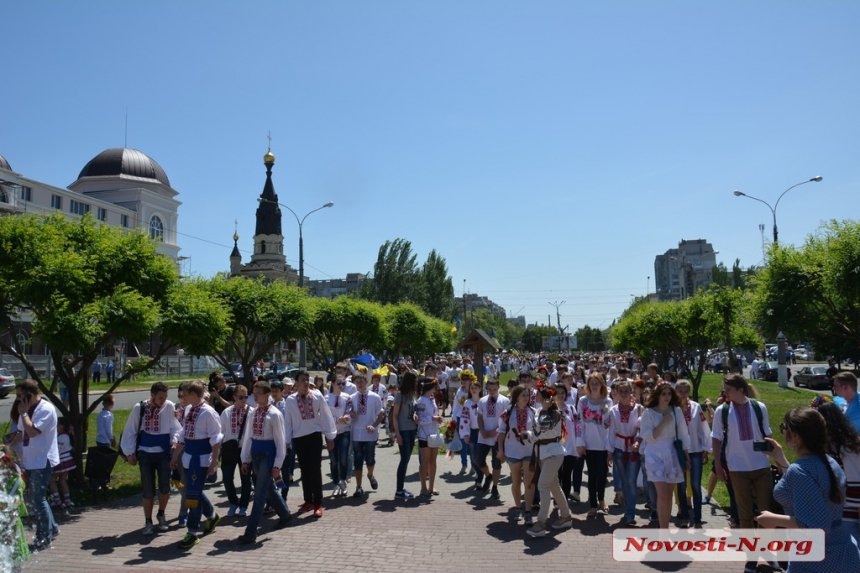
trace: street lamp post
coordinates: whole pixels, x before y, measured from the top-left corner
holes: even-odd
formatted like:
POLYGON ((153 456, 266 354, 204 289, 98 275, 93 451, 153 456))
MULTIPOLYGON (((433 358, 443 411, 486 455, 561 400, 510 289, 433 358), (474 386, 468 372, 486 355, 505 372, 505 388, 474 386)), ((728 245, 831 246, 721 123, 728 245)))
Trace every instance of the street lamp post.
POLYGON ((773 241, 774 245, 778 245, 778 231, 776 215, 776 210, 781 199, 787 192, 796 187, 812 182, 819 182, 823 180, 823 176, 817 176, 790 186, 781 193, 773 206, 761 199, 747 194, 738 190, 734 191, 734 195, 738 197, 745 197, 760 202, 769 208, 772 214, 773 220, 773 241))
MULTIPOLYGON (((279 202, 258 198, 258 202, 274 203, 288 210, 294 217, 298 225, 299 231, 299 269, 298 286, 303 289, 304 283, 304 260, 303 237, 303 225, 308 216, 323 209, 333 207, 334 203, 330 201, 317 208, 310 211, 300 218, 296 212, 288 206, 279 202)), ((299 348, 299 365, 302 369, 306 367, 306 347, 304 339, 297 341, 299 348)))
MULTIPOLYGON (((776 210, 782 197, 789 191, 794 188, 812 182, 819 182, 823 180, 823 177, 819 175, 793 185, 784 190, 779 196, 773 206, 761 199, 747 194, 738 190, 734 191, 734 196, 739 197, 746 197, 761 203, 768 207, 772 213, 773 223, 773 245, 778 247, 778 231, 776 215, 776 210)), ((786 338, 782 331, 777 334, 778 348, 778 360, 777 375, 779 388, 788 388, 788 376, 785 356, 786 338)))

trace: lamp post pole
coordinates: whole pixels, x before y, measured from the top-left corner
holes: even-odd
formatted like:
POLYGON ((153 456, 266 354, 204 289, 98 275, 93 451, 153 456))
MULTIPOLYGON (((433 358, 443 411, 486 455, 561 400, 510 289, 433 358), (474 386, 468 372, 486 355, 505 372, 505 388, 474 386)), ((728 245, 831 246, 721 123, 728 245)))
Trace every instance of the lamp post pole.
MULTIPOLYGON (((793 185, 784 190, 778 197, 773 206, 761 199, 747 194, 738 190, 734 191, 734 196, 739 197, 745 197, 761 203, 768 207, 772 214, 773 228, 773 243, 774 247, 778 247, 778 230, 776 214, 776 210, 782 197, 790 190, 801 185, 813 182, 821 182, 824 178, 819 175, 793 185)), ((782 331, 777 334, 778 348, 778 364, 777 375, 779 388, 788 388, 788 375, 785 356, 786 338, 782 331)))
MULTIPOLYGON (((285 204, 260 198, 259 201, 274 203, 288 210, 294 217, 297 223, 299 231, 299 271, 298 284, 299 288, 304 288, 304 258, 303 235, 303 225, 308 216, 323 209, 333 207, 334 203, 330 201, 317 208, 310 211, 300 218, 295 211, 285 204)), ((299 353, 299 365, 302 369, 306 367, 306 347, 304 339, 297 341, 299 353)))
POLYGON ((773 241, 774 245, 778 245, 778 231, 776 215, 776 210, 782 197, 789 191, 794 188, 811 182, 819 182, 823 180, 823 176, 816 176, 806 180, 795 184, 787 188, 781 193, 773 206, 761 199, 747 194, 738 190, 734 191, 734 195, 738 197, 745 197, 761 203, 768 207, 772 214, 773 224, 773 241))

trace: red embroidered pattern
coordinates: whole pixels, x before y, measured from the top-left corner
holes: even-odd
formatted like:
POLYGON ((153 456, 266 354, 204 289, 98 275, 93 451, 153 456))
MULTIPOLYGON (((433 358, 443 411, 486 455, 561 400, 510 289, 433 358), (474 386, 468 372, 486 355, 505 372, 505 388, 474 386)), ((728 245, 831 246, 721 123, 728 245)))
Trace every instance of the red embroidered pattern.
POLYGON ((528 413, 526 409, 521 409, 517 408, 517 418, 516 425, 518 432, 522 432, 526 431, 527 427, 528 417, 528 413))
POLYGON ((203 403, 190 408, 187 414, 185 422, 185 439, 195 439, 196 421, 202 409, 203 403))
POLYGON ((629 423, 630 415, 633 410, 632 406, 625 412, 624 408, 619 406, 618 410, 620 415, 620 419, 621 423, 629 423))
POLYGON ((145 411, 143 421, 143 426, 142 430, 150 434, 160 434, 160 409, 155 405, 150 403, 145 406, 145 411))
POLYGON ((309 393, 305 398, 300 395, 295 396, 302 420, 309 420, 314 418, 313 403, 313 396, 309 393))
POLYGON ((687 407, 683 410, 683 414, 686 422, 689 425, 691 421, 692 417, 692 404, 688 403, 687 407))
POLYGON ((367 395, 359 393, 359 401, 358 412, 357 410, 358 415, 362 415, 366 414, 367 408, 367 395))
POLYGON ((496 398, 491 396, 487 401, 487 409, 486 407, 488 417, 496 417, 496 398))
POLYGON ((247 414, 247 408, 242 408, 234 407, 231 416, 231 429, 233 435, 238 435, 239 431, 244 420, 247 414))
POLYGON ((268 409, 268 405, 265 407, 258 407, 255 411, 255 413, 252 426, 253 436, 261 440, 264 434, 263 431, 268 409))

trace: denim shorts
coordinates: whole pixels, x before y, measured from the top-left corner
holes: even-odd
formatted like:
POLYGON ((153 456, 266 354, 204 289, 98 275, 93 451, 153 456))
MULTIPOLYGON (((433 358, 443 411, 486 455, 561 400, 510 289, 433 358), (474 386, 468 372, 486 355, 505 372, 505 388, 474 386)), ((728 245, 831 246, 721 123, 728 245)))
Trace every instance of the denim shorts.
POLYGON ((506 459, 507 463, 512 464, 521 463, 526 458, 514 458, 506 455, 506 459))
POLYGON ((151 453, 138 450, 137 455, 138 462, 140 469, 142 493, 143 499, 153 499, 155 495, 155 485, 157 480, 159 494, 170 494, 170 462, 171 456, 170 452, 151 453))
POLYGON ((359 471, 366 462, 366 466, 375 466, 375 457, 376 441, 353 441, 354 468, 359 471))

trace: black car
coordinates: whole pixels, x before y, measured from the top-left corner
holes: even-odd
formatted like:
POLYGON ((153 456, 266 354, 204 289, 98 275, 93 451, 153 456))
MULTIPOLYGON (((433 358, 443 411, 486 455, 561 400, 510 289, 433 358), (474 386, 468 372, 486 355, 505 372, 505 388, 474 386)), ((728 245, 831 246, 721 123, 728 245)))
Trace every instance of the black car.
POLYGON ((804 366, 798 373, 794 375, 793 380, 796 387, 804 386, 813 389, 821 389, 832 390, 832 379, 827 374, 827 367, 821 366, 804 366))
MULTIPOLYGON (((759 369, 760 378, 765 381, 776 382, 778 381, 778 361, 769 361, 762 364, 759 369)), ((786 366, 787 376, 790 380, 791 376, 791 370, 786 366)))

